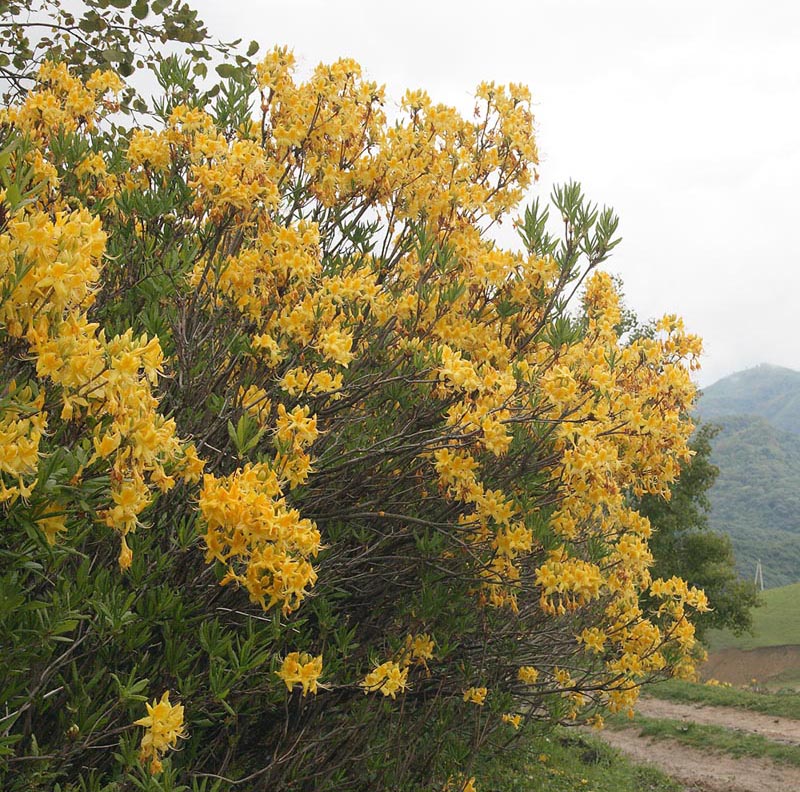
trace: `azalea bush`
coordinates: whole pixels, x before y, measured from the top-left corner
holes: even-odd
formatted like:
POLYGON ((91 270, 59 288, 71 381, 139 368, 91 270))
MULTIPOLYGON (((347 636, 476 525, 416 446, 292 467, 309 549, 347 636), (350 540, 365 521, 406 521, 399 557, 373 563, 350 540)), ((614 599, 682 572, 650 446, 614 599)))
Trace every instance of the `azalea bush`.
POLYGON ((669 316, 650 337, 625 340, 613 280, 599 268, 617 242, 615 216, 588 203, 575 183, 555 190, 553 201, 562 233, 553 237, 544 204, 519 208, 537 165, 529 92, 521 86, 479 85, 472 118, 410 91, 390 122, 384 92, 347 59, 319 67, 305 81, 296 77, 292 53, 278 47, 246 79, 225 82, 213 106, 193 106, 189 66, 165 60, 151 124, 124 130, 106 122, 124 85, 113 73, 97 72, 84 82, 53 61, 42 66, 36 88, 0 116, 0 350, 0 507, 4 526, 0 562, 0 631, 5 673, 0 679, 0 772, 5 790, 77 790, 274 788, 299 790, 474 789, 472 761, 541 722, 602 724, 602 713, 630 710, 644 681, 692 671, 695 644, 691 613, 707 607, 704 595, 678 579, 652 580, 648 521, 629 506, 632 495, 665 494, 689 454, 691 379, 701 344, 669 316), (494 228, 514 223, 521 239, 516 251, 495 243, 494 228))

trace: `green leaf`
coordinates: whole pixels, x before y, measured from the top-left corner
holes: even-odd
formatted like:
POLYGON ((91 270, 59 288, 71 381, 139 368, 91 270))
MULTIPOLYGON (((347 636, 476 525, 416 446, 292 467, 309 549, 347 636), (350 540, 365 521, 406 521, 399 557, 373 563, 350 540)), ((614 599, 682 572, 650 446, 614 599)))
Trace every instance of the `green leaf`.
POLYGON ((72 632, 78 624, 78 619, 65 619, 50 629, 52 635, 60 635, 64 633, 72 632))
POLYGON ((6 195, 6 200, 11 207, 16 208, 21 200, 21 195, 18 187, 14 183, 7 188, 6 195))
POLYGON ((251 57, 256 54, 259 48, 259 43, 253 39, 250 44, 247 50, 247 57, 251 57))
POLYGON ((215 69, 219 76, 225 79, 235 79, 239 72, 238 68, 230 64, 225 63, 217 65, 215 69))
POLYGON ((82 18, 78 26, 81 31, 89 33, 99 32, 104 27, 104 23, 101 17, 95 13, 91 12, 82 18))
POLYGON ((125 54, 123 51, 118 48, 109 48, 102 51, 102 56, 104 60, 110 63, 123 61, 125 54))
POLYGON ((149 11, 148 4, 147 0, 137 0, 137 1, 131 10, 133 16, 140 20, 142 20, 148 15, 149 11))

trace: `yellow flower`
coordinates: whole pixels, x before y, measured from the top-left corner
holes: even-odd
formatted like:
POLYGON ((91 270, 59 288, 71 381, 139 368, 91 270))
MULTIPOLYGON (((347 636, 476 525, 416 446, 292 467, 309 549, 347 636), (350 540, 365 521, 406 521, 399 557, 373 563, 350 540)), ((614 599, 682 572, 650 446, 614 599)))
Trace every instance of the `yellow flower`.
POLYGON ((412 638, 409 635, 411 654, 412 659, 423 661, 433 658, 434 647, 434 643, 429 634, 428 633, 418 634, 412 638))
POLYGON ((308 692, 316 694, 318 689, 318 680, 322 672, 322 656, 313 657, 307 653, 292 652, 286 656, 280 669, 277 673, 283 680, 289 691, 296 684, 301 684, 304 697, 308 692))
POLYGON ((159 702, 154 700, 152 704, 146 704, 147 716, 136 720, 134 724, 145 727, 145 733, 141 740, 140 761, 150 760, 150 773, 155 774, 161 770, 160 757, 168 750, 175 747, 179 738, 183 738, 187 736, 184 725, 184 708, 181 704, 172 705, 169 700, 169 691, 165 691, 159 702))
POLYGON ((133 557, 132 549, 127 544, 124 534, 121 538, 121 547, 118 561, 121 571, 125 571, 130 568, 133 557))
POLYGON ((309 417, 310 410, 308 406, 297 406, 289 413, 283 404, 279 404, 276 431, 277 439, 284 443, 304 446, 312 444, 318 436, 316 416, 309 417))
POLYGON ((385 696, 389 696, 394 699, 398 691, 403 692, 407 687, 408 667, 402 668, 395 661, 387 661, 372 670, 359 685, 364 688, 364 692, 379 691, 385 696))
POLYGON ((353 359, 353 355, 351 351, 352 343, 353 339, 350 335, 338 329, 334 328, 324 333, 320 336, 319 345, 320 350, 326 357, 342 366, 346 368, 353 359))
POLYGON ((506 713, 502 715, 502 721, 511 725, 517 731, 520 727, 522 719, 522 716, 519 714, 506 713))
POLYGON ((593 728, 599 730, 604 729, 604 720, 602 716, 598 714, 590 717, 587 721, 587 725, 589 725, 593 728))
POLYGON ((578 639, 583 642, 587 648, 597 653, 602 653, 606 639, 606 635, 602 631, 597 628, 588 628, 583 630, 578 639))
POLYGON ((488 691, 486 687, 470 687, 463 692, 463 701, 473 703, 483 707, 488 691))
MULTIPOLYGON (((37 524, 44 533, 49 544, 54 545, 59 534, 66 531, 66 514, 55 514, 37 519, 37 524)), ((60 508, 56 505, 52 506, 57 509, 60 508)))
POLYGON ((518 671, 518 676, 519 680, 526 684, 531 685, 535 684, 537 682, 539 675, 539 671, 531 666, 521 666, 518 671))

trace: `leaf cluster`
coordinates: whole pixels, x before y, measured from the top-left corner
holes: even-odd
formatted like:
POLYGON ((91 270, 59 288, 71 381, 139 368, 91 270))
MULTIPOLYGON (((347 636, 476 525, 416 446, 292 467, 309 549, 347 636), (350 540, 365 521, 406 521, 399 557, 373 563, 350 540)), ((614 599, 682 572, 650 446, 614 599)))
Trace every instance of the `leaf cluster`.
MULTIPOLYGON (((0 79, 5 85, 3 96, 6 102, 17 99, 33 86, 38 68, 45 60, 65 61, 79 77, 88 78, 95 69, 112 67, 122 77, 129 77, 139 70, 158 68, 172 52, 179 51, 190 61, 193 75, 197 78, 206 76, 210 64, 218 57, 231 59, 217 67, 225 77, 242 75, 259 46, 252 41, 245 55, 237 51, 241 41, 223 42, 213 40, 197 12, 184 0, 83 0, 79 3, 66 3, 61 0, 7 0, 0 5, 0 79)), ((146 110, 146 102, 129 86, 123 94, 120 109, 125 112, 146 110)))

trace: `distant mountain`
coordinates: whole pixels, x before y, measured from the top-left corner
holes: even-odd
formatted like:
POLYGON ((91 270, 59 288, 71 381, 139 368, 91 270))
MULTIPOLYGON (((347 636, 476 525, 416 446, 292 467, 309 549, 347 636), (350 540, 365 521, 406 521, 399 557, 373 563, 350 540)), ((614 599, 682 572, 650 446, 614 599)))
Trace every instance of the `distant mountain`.
POLYGON ((716 421, 722 417, 732 415, 746 415, 762 417, 778 429, 800 434, 800 372, 777 366, 763 364, 725 377, 704 390, 697 407, 697 413, 702 420, 716 421))
POLYGON ((722 430, 712 443, 712 461, 721 469, 716 483, 709 493, 711 508, 709 524, 712 529, 731 535, 738 568, 742 576, 753 577, 757 560, 761 560, 765 585, 770 588, 800 581, 800 435, 780 430, 762 418, 751 416, 722 416, 714 421, 722 426, 722 430))
POLYGON ((710 527, 731 536, 739 570, 746 577, 753 577, 757 560, 761 560, 765 585, 770 588, 800 581, 800 372, 777 366, 763 364, 725 377, 704 390, 696 408, 696 416, 701 420, 719 425, 723 428, 713 442, 712 460, 720 469, 719 478, 709 494, 711 504, 710 527))

